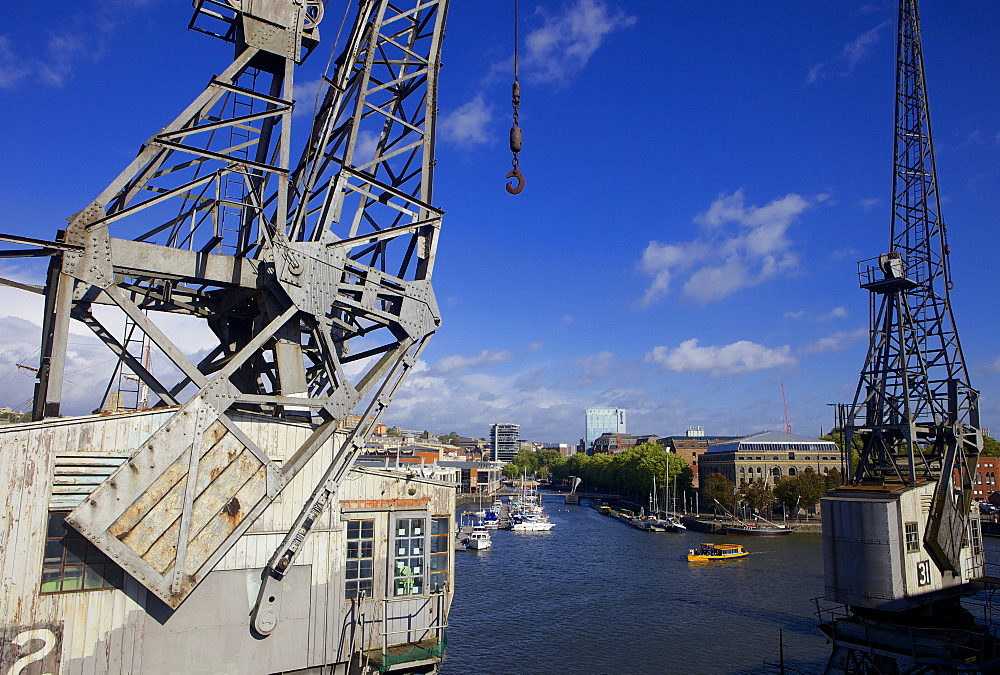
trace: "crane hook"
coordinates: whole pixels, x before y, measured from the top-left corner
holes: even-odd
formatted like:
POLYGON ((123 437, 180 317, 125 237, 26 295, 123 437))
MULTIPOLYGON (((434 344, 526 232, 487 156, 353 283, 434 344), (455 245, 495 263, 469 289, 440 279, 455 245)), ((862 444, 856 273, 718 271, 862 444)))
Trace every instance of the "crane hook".
POLYGON ((525 181, 523 174, 517 168, 513 168, 506 176, 508 178, 516 179, 516 183, 513 181, 509 181, 506 185, 507 192, 513 195, 519 194, 524 189, 525 181))
POLYGON ((522 191, 525 185, 525 179, 519 168, 519 153, 522 149, 523 141, 519 122, 520 88, 518 74, 519 69, 518 48, 518 25, 519 5, 518 0, 514 0, 514 78, 512 91, 513 124, 511 128, 509 137, 510 149, 512 153, 512 170, 505 176, 514 180, 506 183, 506 191, 512 195, 517 195, 522 191))

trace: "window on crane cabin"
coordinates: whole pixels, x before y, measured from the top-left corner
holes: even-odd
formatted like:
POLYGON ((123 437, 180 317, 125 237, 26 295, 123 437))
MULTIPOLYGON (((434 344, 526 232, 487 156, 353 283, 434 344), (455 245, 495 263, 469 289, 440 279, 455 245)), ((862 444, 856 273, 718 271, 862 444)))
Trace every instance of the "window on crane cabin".
POLYGON ((69 511, 49 511, 48 518, 40 593, 49 594, 95 590, 120 589, 124 587, 125 571, 73 528, 64 522, 69 511))
POLYGON ((905 542, 906 552, 909 553, 919 552, 920 550, 918 523, 914 522, 909 522, 904 524, 905 534, 905 542))
POLYGON ((398 518, 395 524, 393 545, 394 549, 393 566, 391 571, 392 583, 391 593, 394 598, 424 594, 426 571, 425 563, 427 531, 426 518, 398 518))
POLYGON ((449 557, 451 550, 451 541, 449 523, 450 519, 446 517, 435 517, 431 521, 430 543, 429 588, 431 592, 444 590, 447 584, 449 568, 449 557))
POLYGON ((448 581, 451 548, 450 521, 449 517, 401 517, 396 519, 394 528, 393 553, 391 576, 392 584, 391 597, 404 597, 444 590, 448 581))
POLYGON ((345 570, 345 599, 353 599, 361 597, 372 598, 374 559, 374 519, 363 519, 347 521, 347 548, 345 570))
POLYGON ((973 521, 971 529, 971 539, 973 554, 979 556, 983 551, 980 528, 978 522, 973 521))

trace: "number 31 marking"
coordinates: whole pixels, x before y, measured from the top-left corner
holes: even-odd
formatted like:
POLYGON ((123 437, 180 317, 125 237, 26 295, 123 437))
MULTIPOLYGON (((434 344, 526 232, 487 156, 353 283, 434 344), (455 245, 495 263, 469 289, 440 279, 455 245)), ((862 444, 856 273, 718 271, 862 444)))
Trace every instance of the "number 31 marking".
POLYGON ((932 584, 930 564, 928 560, 918 562, 917 567, 917 576, 918 586, 924 586, 932 584))

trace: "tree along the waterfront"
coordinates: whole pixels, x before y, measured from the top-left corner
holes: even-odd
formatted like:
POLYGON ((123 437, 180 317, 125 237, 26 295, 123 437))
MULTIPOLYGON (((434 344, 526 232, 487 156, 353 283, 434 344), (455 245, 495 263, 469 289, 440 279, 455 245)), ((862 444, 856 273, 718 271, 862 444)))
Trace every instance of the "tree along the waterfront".
POLYGON ((704 490, 705 497, 709 505, 713 508, 720 507, 730 512, 735 509, 737 497, 738 496, 736 486, 730 480, 720 473, 713 473, 708 475, 705 483, 704 490))
POLYGON ((740 490, 740 496, 753 511, 757 513, 770 513, 775 500, 773 490, 768 482, 760 478, 749 483, 742 483, 740 490))
POLYGON ((774 491, 775 498, 788 511, 794 516, 797 509, 809 509, 817 504, 827 488, 827 479, 825 480, 810 468, 796 476, 788 476, 780 479, 775 486, 774 491))
POLYGON ((550 449, 532 450, 525 449, 518 452, 509 464, 505 466, 503 471, 505 476, 512 478, 523 475, 536 476, 543 479, 554 473, 557 468, 565 463, 566 459, 558 451, 550 449))
MULTIPOLYGON (((554 479, 565 479, 571 476, 577 476, 583 481, 578 491, 610 493, 643 498, 652 491, 654 479, 658 490, 663 490, 669 482, 671 489, 676 484, 678 491, 689 492, 693 478, 693 473, 684 458, 674 453, 668 453, 662 445, 651 441, 612 455, 600 454, 589 456, 579 452, 556 464, 547 465, 554 479)), ((519 454, 514 461, 519 464, 519 454)))

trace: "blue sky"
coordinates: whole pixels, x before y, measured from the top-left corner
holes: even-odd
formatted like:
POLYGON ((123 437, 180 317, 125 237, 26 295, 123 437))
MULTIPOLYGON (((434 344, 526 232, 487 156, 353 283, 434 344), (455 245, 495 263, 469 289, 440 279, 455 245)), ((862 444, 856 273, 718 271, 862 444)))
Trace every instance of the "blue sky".
MULTIPOLYGON (((597 404, 627 408, 631 433, 677 434, 694 425, 713 435, 783 428, 781 385, 785 385, 792 431, 812 435, 831 426, 829 403, 851 400, 867 344, 867 293, 857 287, 856 262, 883 253, 888 241, 894 82, 895 2, 844 1, 521 0, 521 61, 524 192, 515 197, 503 191, 508 169, 513 2, 452 1, 441 74, 435 203, 446 211, 433 282, 445 321, 384 419, 404 427, 483 436, 492 422, 521 423, 523 439, 575 443, 583 434, 585 406, 597 404)), ((81 0, 49 4, 43 21, 33 3, 13 3, 0 19, 0 145, 0 230, 46 238, 93 198, 131 159, 141 143, 179 112, 232 56, 223 42, 186 30, 190 3, 164 0, 81 0)), ((997 341, 995 199, 1000 170, 999 4, 993 2, 925 0, 921 12, 939 180, 955 278, 953 304, 973 384, 983 392, 983 426, 1000 428, 1000 348, 997 341)), ((36 364, 40 302, 30 295, 4 288, 0 292, 0 405, 25 406, 33 379, 15 363, 36 364)), ((68 413, 90 412, 112 356, 82 329, 73 329, 66 401, 68 413)), ((10 260, 0 263, 3 276, 40 284, 43 266, 10 260)), ((296 77, 305 102, 327 56, 322 48, 296 77)), ((331 43, 344 6, 330 1, 322 34, 331 43)), ((202 350, 204 334, 178 322, 186 350, 202 350)))

